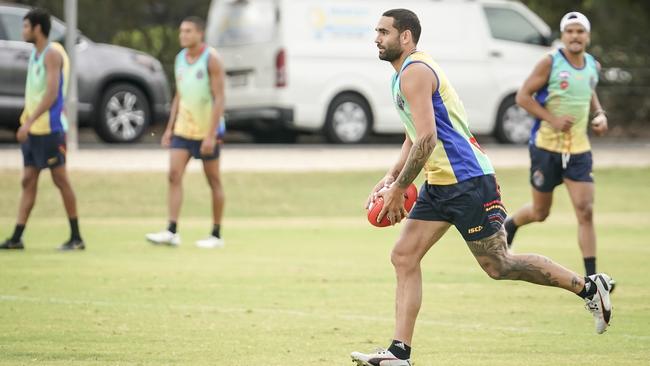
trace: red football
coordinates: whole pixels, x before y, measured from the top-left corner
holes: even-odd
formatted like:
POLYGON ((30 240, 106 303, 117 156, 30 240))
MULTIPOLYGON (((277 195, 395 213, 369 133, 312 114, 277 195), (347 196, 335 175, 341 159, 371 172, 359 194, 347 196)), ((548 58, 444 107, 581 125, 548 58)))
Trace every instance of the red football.
MULTIPOLYGON (((384 227, 392 225, 385 215, 380 222, 377 222, 377 218, 383 207, 383 198, 378 197, 370 206, 367 212, 367 217, 369 222, 373 225, 379 227, 384 227)), ((417 199, 417 189, 415 185, 411 184, 407 189, 404 194, 405 201, 404 206, 407 212, 410 212, 415 203, 417 199)))

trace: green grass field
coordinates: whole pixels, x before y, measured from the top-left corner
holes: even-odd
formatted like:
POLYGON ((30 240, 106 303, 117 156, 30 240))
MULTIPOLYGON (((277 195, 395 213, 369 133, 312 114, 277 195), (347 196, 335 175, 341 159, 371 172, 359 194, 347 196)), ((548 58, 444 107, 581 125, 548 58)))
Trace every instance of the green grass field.
MULTIPOLYGON (((200 173, 186 176, 185 203, 179 227, 184 243, 179 249, 152 247, 143 240, 144 233, 164 228, 166 183, 164 173, 121 174, 76 172, 72 175, 80 205, 82 233, 88 246, 87 252, 59 253, 54 250, 69 234, 60 199, 48 176, 42 177, 36 207, 25 234, 26 252, 0 253, 0 365, 348 365, 350 351, 365 351, 386 345, 392 336, 394 277, 388 254, 400 228, 376 229, 366 223, 362 206, 368 190, 383 173, 225 174, 228 213, 223 225, 227 246, 221 250, 200 250, 192 243, 210 231, 207 188, 200 173)), ((424 301, 415 335, 413 358, 417 366, 544 365, 650 365, 650 248, 647 233, 650 223, 650 169, 597 170, 596 222, 599 239, 599 268, 612 274, 620 284, 614 296, 614 318, 608 333, 595 335, 591 315, 585 311, 581 300, 571 293, 521 283, 492 281, 482 272, 453 228, 431 251, 424 261, 424 301)), ((549 221, 520 230, 516 250, 540 252, 582 273, 582 263, 576 243, 576 224, 565 189, 560 186, 549 221)), ((11 235, 19 192, 19 171, 0 171, 0 237, 11 235)), ((505 202, 512 211, 529 200, 526 170, 500 170, 499 177, 505 202)))

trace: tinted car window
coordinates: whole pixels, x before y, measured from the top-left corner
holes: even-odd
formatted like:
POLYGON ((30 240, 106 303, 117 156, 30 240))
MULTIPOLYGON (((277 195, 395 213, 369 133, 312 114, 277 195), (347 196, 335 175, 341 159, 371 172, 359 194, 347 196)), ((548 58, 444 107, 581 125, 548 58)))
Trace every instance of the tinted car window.
POLYGON ((0 17, 0 40, 7 40, 6 32, 4 30, 4 25, 2 24, 2 20, 0 17))
POLYGON ((0 14, 0 21, 2 24, 4 32, 0 31, 0 35, 5 34, 6 40, 17 41, 22 41, 22 31, 23 21, 22 16, 15 14, 0 14))
POLYGON ((491 33, 493 38, 502 40, 539 45, 544 45, 544 38, 536 28, 521 14, 511 9, 496 7, 485 7, 484 10, 487 18, 491 33))
MULTIPOLYGON (((22 30, 24 13, 20 14, 10 13, 0 13, 0 39, 15 41, 23 41, 22 36, 22 30)), ((65 36, 65 26, 57 20, 52 19, 50 34, 49 39, 53 41, 62 42, 65 36)))

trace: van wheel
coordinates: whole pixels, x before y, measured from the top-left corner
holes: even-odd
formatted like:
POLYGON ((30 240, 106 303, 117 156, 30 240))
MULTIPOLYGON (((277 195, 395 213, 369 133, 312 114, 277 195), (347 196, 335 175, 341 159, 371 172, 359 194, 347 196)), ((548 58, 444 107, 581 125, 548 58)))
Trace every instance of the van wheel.
POLYGON ((494 134, 497 140, 502 143, 515 144, 525 144, 529 139, 532 127, 535 121, 533 117, 528 114, 528 112, 516 104, 515 95, 510 95, 504 99, 500 106, 498 111, 494 134))
POLYGON ((108 87, 104 93, 101 100, 99 111, 98 121, 95 125, 95 129, 100 138, 105 142, 124 143, 136 142, 143 134, 151 119, 151 113, 148 99, 142 90, 130 84, 124 83, 120 83, 108 87))
POLYGON ((328 141, 335 143, 351 144, 363 142, 369 134, 372 123, 372 117, 367 103, 361 96, 354 94, 341 94, 335 98, 330 105, 327 114, 324 129, 325 135, 328 141))

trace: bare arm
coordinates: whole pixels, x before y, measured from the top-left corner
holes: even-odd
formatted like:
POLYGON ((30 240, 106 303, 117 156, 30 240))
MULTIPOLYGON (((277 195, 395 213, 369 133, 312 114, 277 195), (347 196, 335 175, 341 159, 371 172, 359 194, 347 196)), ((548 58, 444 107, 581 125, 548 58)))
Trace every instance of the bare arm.
POLYGON ((387 177, 389 176, 395 179, 398 177, 405 165, 411 149, 413 143, 407 134, 406 135, 397 161, 394 165, 387 173, 387 177))
POLYGON ((173 131, 178 111, 179 101, 179 97, 178 92, 175 94, 171 104, 169 119, 167 125, 166 129, 170 131, 173 131))
POLYGON ((553 115, 538 102, 533 98, 534 94, 544 86, 548 81, 552 65, 552 59, 549 57, 544 57, 535 67, 532 72, 518 91, 516 95, 516 103, 534 116, 540 119, 548 121, 553 119, 553 115))
POLYGON ((220 122, 224 112, 224 68, 216 53, 211 52, 209 56, 208 65, 208 70, 210 77, 210 87, 213 100, 213 105, 211 118, 208 132, 202 142, 200 150, 203 155, 208 155, 213 153, 215 147, 217 131, 220 122))
POLYGON ((573 116, 555 116, 545 108, 534 98, 534 94, 544 86, 548 81, 552 66, 552 59, 546 56, 537 64, 532 72, 518 91, 516 97, 516 103, 532 115, 542 120, 549 122, 555 128, 564 131, 570 129, 574 120, 573 116))
POLYGON ((604 110, 600 102, 597 94, 595 90, 592 95, 591 101, 590 104, 590 109, 594 114, 598 114, 600 112, 604 112, 604 110))
MULTIPOLYGON (((602 136, 607 132, 608 128, 608 121, 606 113, 603 108, 599 100, 596 90, 594 89, 591 100, 590 105, 590 109, 594 116, 591 122, 592 129, 598 136, 602 136)), ((598 71, 602 70, 599 62, 596 63, 598 71)))
POLYGON ((401 172, 405 164, 412 146, 412 142, 406 133, 405 135, 405 139, 402 146, 398 159, 391 169, 388 170, 386 174, 373 188, 366 202, 365 207, 367 209, 369 208, 371 203, 375 201, 377 194, 381 189, 390 187, 395 181, 398 176, 401 172))
POLYGON ((400 173, 396 180, 398 187, 404 190, 410 185, 419 174, 432 153, 436 143, 437 137, 433 105, 431 101, 431 97, 432 93, 438 86, 436 77, 433 73, 426 65, 420 64, 412 64, 402 74, 401 80, 403 93, 410 106, 416 130, 417 139, 412 143, 408 156, 400 173))
MULTIPOLYGON (((594 114, 598 114, 598 112, 604 112, 604 109, 603 109, 598 97, 595 87, 593 92, 590 105, 590 109, 594 114)), ((600 63, 596 61, 596 65, 598 72, 600 72, 602 68, 600 63)))
POLYGON ((179 97, 178 92, 176 92, 171 105, 169 119, 164 133, 161 140, 161 145, 168 148, 171 144, 171 140, 173 133, 175 123, 178 112, 179 102, 179 97))
POLYGON ((208 69, 210 76, 210 86, 213 99, 213 105, 210 129, 210 136, 215 137, 219 124, 224 112, 224 84, 225 76, 223 64, 216 53, 211 53, 209 58, 208 69))
POLYGON ((437 135, 433 105, 431 101, 432 92, 438 87, 436 76, 426 65, 417 63, 408 67, 401 75, 402 92, 409 104, 415 127, 417 138, 412 142, 406 159, 394 185, 386 191, 378 193, 384 200, 384 206, 378 216, 378 222, 386 215, 392 224, 400 222, 407 214, 404 208, 404 192, 419 174, 432 153, 436 143, 437 135))

